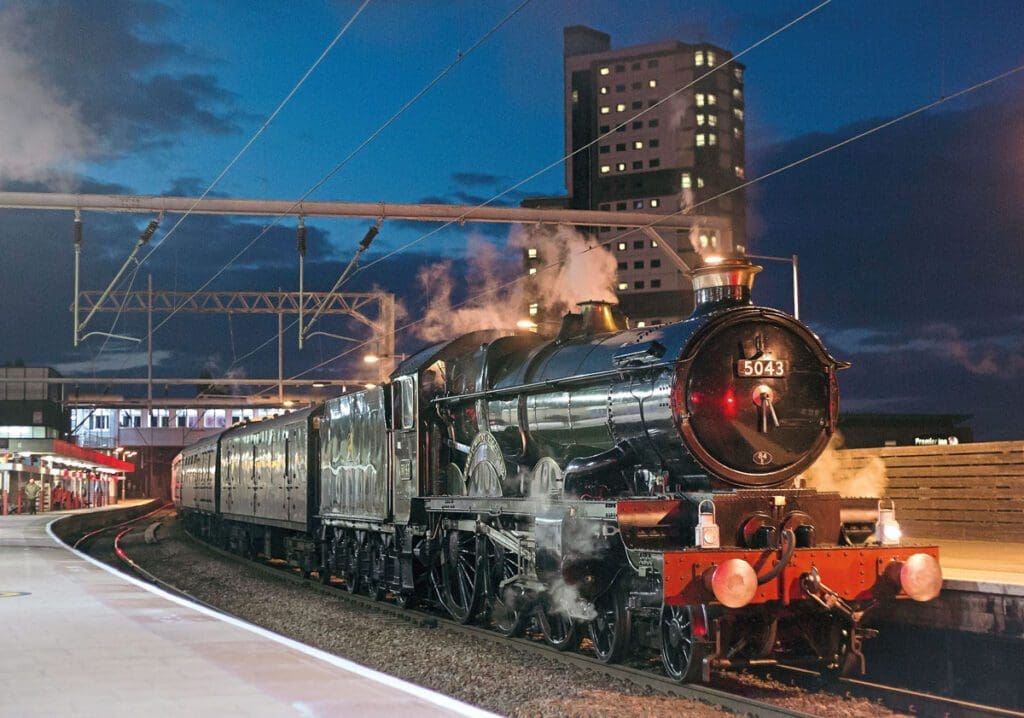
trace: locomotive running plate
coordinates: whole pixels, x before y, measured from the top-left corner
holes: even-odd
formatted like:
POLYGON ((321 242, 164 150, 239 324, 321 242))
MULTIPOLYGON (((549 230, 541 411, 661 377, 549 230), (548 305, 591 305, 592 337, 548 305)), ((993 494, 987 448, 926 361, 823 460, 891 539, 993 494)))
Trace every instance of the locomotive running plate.
POLYGON ((784 377, 788 372, 788 362, 785 360, 755 359, 741 359, 736 361, 736 371, 738 376, 743 377, 784 377))

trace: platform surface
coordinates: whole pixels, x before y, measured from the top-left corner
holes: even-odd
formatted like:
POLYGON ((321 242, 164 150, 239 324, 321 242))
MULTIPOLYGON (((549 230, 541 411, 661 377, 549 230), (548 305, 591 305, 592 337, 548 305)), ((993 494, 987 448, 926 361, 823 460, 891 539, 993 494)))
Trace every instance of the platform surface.
POLYGON ((0 715, 26 717, 245 716, 249 718, 295 716, 488 716, 492 714, 205 609, 194 607, 68 549, 46 530, 57 514, 0 517, 0 613, 4 635, 0 657, 0 715))
POLYGON ((1024 596, 1024 545, 1019 543, 1001 542, 937 540, 945 588, 983 593, 1019 596, 1024 596))

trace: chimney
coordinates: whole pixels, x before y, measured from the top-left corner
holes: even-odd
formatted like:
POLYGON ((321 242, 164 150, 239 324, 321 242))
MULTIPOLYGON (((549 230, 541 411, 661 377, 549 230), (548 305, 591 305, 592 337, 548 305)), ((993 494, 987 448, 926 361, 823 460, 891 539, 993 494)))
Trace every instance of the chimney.
POLYGON ((707 257, 703 264, 692 271, 691 279, 695 295, 695 305, 693 316, 724 308, 752 303, 751 292, 755 276, 763 268, 753 264, 743 257, 730 257, 722 259, 707 257))
POLYGON ((557 342, 563 342, 576 337, 590 336, 621 331, 629 328, 628 321, 615 304, 606 301, 596 300, 588 300, 577 304, 581 311, 577 314, 571 313, 565 315, 557 338, 557 342))

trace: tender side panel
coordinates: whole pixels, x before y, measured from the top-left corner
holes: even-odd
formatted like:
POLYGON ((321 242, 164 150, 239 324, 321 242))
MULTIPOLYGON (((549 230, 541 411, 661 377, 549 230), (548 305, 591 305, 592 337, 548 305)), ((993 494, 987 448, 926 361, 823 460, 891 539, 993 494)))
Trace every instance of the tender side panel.
POLYGON ((383 388, 376 388, 336 398, 327 402, 321 426, 320 459, 320 516, 326 519, 339 518, 380 521, 389 519, 387 448, 383 388))

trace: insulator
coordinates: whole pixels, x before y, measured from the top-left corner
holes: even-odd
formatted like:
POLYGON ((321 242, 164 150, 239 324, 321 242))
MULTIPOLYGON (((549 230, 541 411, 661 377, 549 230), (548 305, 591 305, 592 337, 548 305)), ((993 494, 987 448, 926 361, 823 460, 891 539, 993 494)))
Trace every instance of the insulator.
POLYGON ((369 247, 373 240, 379 232, 379 225, 373 225, 367 232, 359 246, 361 250, 365 250, 369 247))
POLYGON ((74 244, 76 248, 80 248, 83 241, 83 237, 82 222, 80 217, 76 216, 74 220, 74 244))
POLYGON ((148 225, 144 231, 140 234, 139 241, 140 244, 145 244, 153 236, 159 225, 159 220, 153 219, 148 225))

